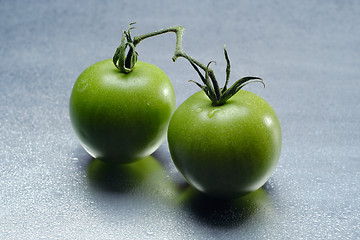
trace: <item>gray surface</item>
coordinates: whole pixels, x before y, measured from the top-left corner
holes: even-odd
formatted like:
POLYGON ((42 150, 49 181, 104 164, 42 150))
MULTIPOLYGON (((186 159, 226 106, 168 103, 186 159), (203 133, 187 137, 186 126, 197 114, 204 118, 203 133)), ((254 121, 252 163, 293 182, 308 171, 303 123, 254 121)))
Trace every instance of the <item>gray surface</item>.
MULTIPOLYGON (((358 1, 209 1, 155 1, 104 1, 100 4, 94 1, 19 1, 1 0, 0 6, 0 239, 325 239, 360 239, 360 205, 359 188, 360 172, 359 90, 360 62, 360 5, 358 1), (134 35, 180 24, 186 28, 183 48, 191 55, 204 63, 211 60, 219 62, 214 69, 219 80, 223 81, 225 64, 222 53, 222 45, 226 42, 233 67, 231 80, 247 75, 263 76, 267 85, 265 89, 255 84, 246 88, 259 94, 273 106, 281 121, 283 132, 283 148, 279 164, 274 174, 264 187, 254 194, 230 204, 221 203, 204 198, 186 186, 171 162, 166 143, 154 154, 154 158, 129 167, 111 169, 92 159, 81 147, 72 130, 68 112, 68 102, 73 84, 80 72, 92 63, 111 57, 120 40, 121 32, 132 21, 138 21, 134 35)), ((138 48, 141 60, 153 63, 165 71, 175 86, 178 105, 198 89, 187 81, 198 77, 185 60, 171 61, 175 40, 174 36, 170 34, 144 41, 138 48)))

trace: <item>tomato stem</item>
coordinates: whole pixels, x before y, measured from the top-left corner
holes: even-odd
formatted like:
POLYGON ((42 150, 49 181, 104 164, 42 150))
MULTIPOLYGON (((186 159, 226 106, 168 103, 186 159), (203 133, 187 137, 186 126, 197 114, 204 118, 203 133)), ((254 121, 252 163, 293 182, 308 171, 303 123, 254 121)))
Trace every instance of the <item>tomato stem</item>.
POLYGON ((200 77, 204 85, 201 84, 194 81, 190 81, 197 84, 206 94, 215 106, 223 105, 225 102, 238 92, 241 88, 250 83, 255 82, 260 82, 265 86, 262 79, 258 77, 245 77, 238 80, 229 88, 227 86, 229 82, 231 66, 225 44, 224 47, 224 53, 227 64, 226 71, 226 80, 223 88, 220 88, 215 76, 214 71, 209 67, 212 61, 205 65, 186 54, 182 48, 182 39, 184 28, 180 26, 171 27, 163 29, 131 38, 130 30, 134 29, 133 25, 136 23, 130 23, 127 31, 123 31, 121 43, 114 55, 113 60, 114 64, 121 72, 126 73, 131 72, 137 61, 137 57, 138 55, 135 49, 140 42, 148 38, 160 35, 165 33, 172 32, 176 33, 176 42, 175 51, 172 59, 174 62, 180 57, 187 59, 200 77), (205 76, 200 72, 199 67, 205 72, 205 76), (126 55, 127 48, 128 50, 126 55))
POLYGON ((182 52, 182 39, 184 28, 180 26, 172 27, 141 35, 135 36, 132 40, 131 35, 129 31, 135 28, 131 26, 136 23, 130 23, 129 27, 127 31, 123 31, 121 43, 117 49, 114 55, 113 60, 114 64, 121 72, 126 73, 131 72, 136 63, 138 54, 135 50, 136 46, 142 41, 148 38, 170 32, 174 32, 176 35, 176 42, 175 53, 172 59, 175 61, 181 54, 178 55, 178 53, 182 52), (129 48, 129 50, 126 57, 126 49, 129 48))
MULTIPOLYGON (((175 26, 177 27, 172 27, 149 33, 143 35, 135 36, 133 42, 135 47, 143 40, 148 38, 170 32, 174 32, 176 35, 176 42, 175 53, 183 50, 180 49, 182 49, 181 45, 182 43, 182 39, 184 28, 180 26, 175 26)), ((175 61, 177 57, 176 58, 176 54, 173 57, 173 61, 175 61)))

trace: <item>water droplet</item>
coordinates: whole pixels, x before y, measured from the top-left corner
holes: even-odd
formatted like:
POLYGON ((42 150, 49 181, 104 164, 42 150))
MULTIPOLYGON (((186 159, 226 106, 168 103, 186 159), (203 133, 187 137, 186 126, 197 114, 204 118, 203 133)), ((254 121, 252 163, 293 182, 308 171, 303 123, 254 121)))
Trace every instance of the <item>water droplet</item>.
POLYGON ((202 111, 202 107, 201 109, 200 107, 196 109, 196 112, 199 113, 202 111))
POLYGON ((211 118, 215 115, 216 111, 217 112, 221 110, 219 108, 215 108, 217 109, 214 109, 208 113, 208 117, 211 118))

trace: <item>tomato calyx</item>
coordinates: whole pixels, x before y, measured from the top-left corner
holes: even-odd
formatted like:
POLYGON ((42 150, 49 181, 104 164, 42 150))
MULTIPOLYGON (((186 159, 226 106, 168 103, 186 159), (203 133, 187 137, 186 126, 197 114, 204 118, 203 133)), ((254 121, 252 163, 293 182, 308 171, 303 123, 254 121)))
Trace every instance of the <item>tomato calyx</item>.
POLYGON ((206 67, 198 62, 191 58, 187 57, 187 59, 198 74, 203 83, 203 85, 193 80, 189 81, 194 83, 202 89, 212 102, 213 106, 220 106, 224 104, 234 95, 242 88, 249 83, 258 82, 262 84, 265 88, 265 85, 262 78, 258 77, 254 77, 248 76, 249 77, 244 77, 236 81, 232 86, 228 88, 228 85, 230 77, 230 72, 231 66, 227 51, 224 44, 224 51, 225 59, 227 63, 226 72, 226 80, 223 88, 220 88, 213 72, 210 68, 210 63, 217 63, 213 61, 209 62, 206 67), (205 71, 205 77, 199 70, 198 66, 205 71))
POLYGON ((130 31, 135 28, 131 26, 135 24, 135 21, 134 23, 130 23, 129 26, 128 31, 124 30, 122 36, 121 43, 117 49, 113 57, 113 62, 116 67, 123 73, 127 73, 131 72, 137 61, 137 58, 138 54, 135 50, 135 45, 130 32, 130 31), (127 48, 128 49, 128 53, 126 55, 126 53, 127 48))

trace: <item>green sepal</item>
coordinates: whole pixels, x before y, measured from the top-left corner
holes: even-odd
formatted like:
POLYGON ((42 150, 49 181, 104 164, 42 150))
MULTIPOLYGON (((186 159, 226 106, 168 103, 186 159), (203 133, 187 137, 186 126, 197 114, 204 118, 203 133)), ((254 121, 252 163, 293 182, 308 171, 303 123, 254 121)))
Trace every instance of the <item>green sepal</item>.
POLYGON ((127 73, 131 72, 135 65, 137 61, 137 57, 138 55, 136 51, 135 50, 135 46, 131 37, 130 30, 131 30, 135 27, 130 27, 132 25, 136 23, 130 23, 128 31, 123 31, 121 42, 121 43, 117 49, 113 57, 113 62, 116 67, 123 73, 127 73), (126 51, 128 47, 129 48, 128 52, 126 55, 126 51))

